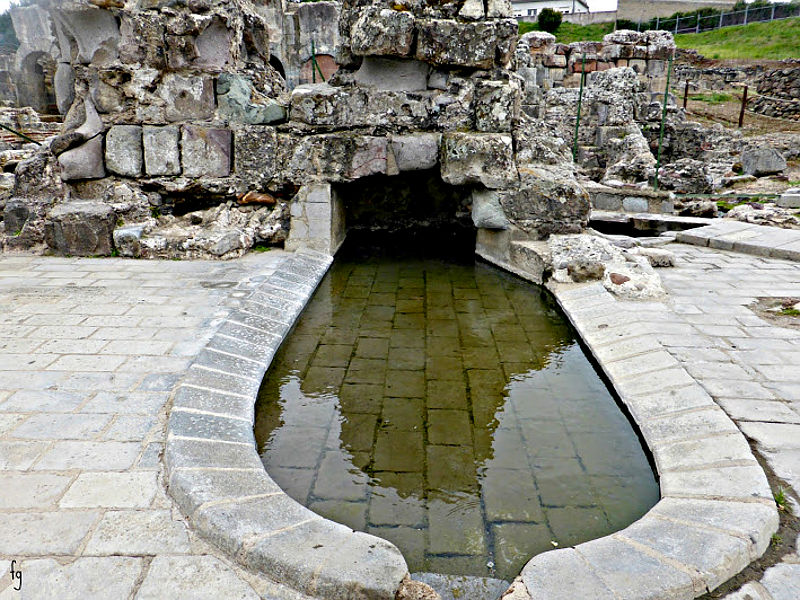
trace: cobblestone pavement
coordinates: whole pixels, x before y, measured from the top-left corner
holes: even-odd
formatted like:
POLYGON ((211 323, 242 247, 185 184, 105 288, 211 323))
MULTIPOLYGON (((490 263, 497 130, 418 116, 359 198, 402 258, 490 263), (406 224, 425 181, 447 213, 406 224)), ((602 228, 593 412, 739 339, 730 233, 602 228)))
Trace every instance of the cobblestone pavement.
POLYGON ((33 598, 299 598, 295 593, 235 567, 189 530, 160 483, 166 407, 175 383, 233 305, 256 282, 268 276, 287 255, 279 250, 233 262, 138 261, 117 259, 71 259, 32 257, 0 257, 0 572, 0 599, 33 598), (22 592, 10 575, 11 561, 22 571, 22 592))
MULTIPOLYGON (((664 336, 660 340, 737 424, 746 436, 757 443, 757 448, 776 475, 790 485, 796 495, 800 495, 800 330, 773 325, 755 314, 749 307, 759 297, 800 297, 800 264, 784 261, 683 245, 670 245, 678 257, 677 268, 659 270, 670 298, 668 302, 676 322, 683 321, 691 326, 672 336, 664 336)), ((748 583, 737 592, 728 596, 729 600, 795 600, 800 597, 800 558, 794 554, 784 558, 781 563, 767 570, 760 582, 748 583)), ((800 514, 800 505, 791 497, 795 515, 800 514)))
MULTIPOLYGON (((255 598, 298 599, 295 593, 237 568, 189 531, 163 490, 160 479, 164 424, 169 396, 184 369, 251 284, 271 273, 286 254, 272 252, 229 263, 132 261, 112 259, 65 259, 34 257, 0 257, 0 568, 0 598, 255 598), (23 572, 23 594, 16 591, 9 573, 12 559, 23 572)), ((678 267, 660 271, 669 294, 670 329, 658 338, 758 446, 775 473, 800 493, 800 331, 770 325, 746 307, 758 296, 800 296, 800 264, 675 244, 678 267)), ((800 598, 800 561, 795 554, 767 571, 760 582, 749 583, 730 599, 786 600, 800 598)))

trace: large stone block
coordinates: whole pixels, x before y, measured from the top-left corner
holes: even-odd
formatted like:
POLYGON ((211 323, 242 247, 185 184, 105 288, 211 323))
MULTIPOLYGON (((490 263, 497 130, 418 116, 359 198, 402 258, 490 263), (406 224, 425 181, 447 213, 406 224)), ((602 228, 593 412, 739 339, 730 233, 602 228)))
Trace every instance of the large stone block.
POLYGON ((281 176, 297 184, 304 184, 314 180, 334 182, 350 181, 357 178, 375 174, 382 174, 387 172, 388 143, 386 138, 378 137, 338 134, 325 134, 298 138, 290 135, 279 135, 277 144, 280 156, 281 176))
POLYGON ((498 192, 491 190, 477 190, 472 192, 472 216, 473 224, 478 228, 497 230, 504 230, 509 228, 510 224, 504 213, 499 199, 498 192))
POLYGON ((250 124, 266 124, 281 121, 286 118, 286 111, 275 99, 265 99, 260 103, 253 103, 252 98, 252 83, 248 78, 228 73, 221 73, 218 79, 217 88, 219 111, 220 116, 225 118, 229 121, 250 124))
POLYGON ((507 188, 517 181, 518 176, 514 160, 512 138, 508 135, 483 133, 479 134, 455 133, 447 133, 443 135, 441 154, 441 173, 444 181, 453 185, 482 184, 488 188, 507 188))
POLYGON ((344 240, 345 234, 345 220, 343 204, 340 198, 331 188, 329 183, 303 185, 292 201, 291 210, 291 224, 289 236, 285 245, 287 250, 295 250, 299 248, 308 248, 333 255, 344 240))
POLYGON ((535 237, 544 238, 553 233, 578 233, 587 226, 590 209, 588 194, 576 183, 571 173, 558 171, 554 168, 529 167, 520 170, 521 181, 517 188, 500 192, 500 202, 505 214, 511 222, 535 237))
POLYGON ((110 206, 103 203, 90 201, 62 203, 51 210, 45 224, 45 240, 48 246, 56 252, 64 255, 81 256, 107 256, 111 254, 112 246, 112 238, 116 217, 110 206))
POLYGON ((210 119, 213 115, 215 108, 215 101, 213 81, 207 77, 192 76, 192 77, 175 74, 166 74, 158 90, 158 94, 166 103, 165 117, 169 121, 185 121, 210 119))
POLYGON ((441 134, 431 133, 415 134, 392 136, 390 144, 396 166, 399 171, 410 171, 432 169, 438 161, 441 134))
POLYGON ((200 177, 204 176, 217 177, 224 177, 230 175, 231 157, 231 131, 227 129, 208 128, 192 125, 183 125, 182 130, 182 157, 183 175, 190 177, 200 177))
POLYGON ((475 93, 475 112, 476 130, 481 131, 487 131, 504 132, 511 131, 513 123, 519 118, 520 110, 520 88, 516 81, 507 84, 499 81, 484 81, 476 84, 475 93))
POLYGON ((767 147, 760 147, 743 151, 741 157, 741 162, 744 172, 750 175, 760 176, 778 173, 786 169, 787 165, 786 161, 780 153, 773 148, 767 147))
POLYGON ((103 146, 102 135, 96 135, 79 146, 66 151, 59 155, 58 160, 61 170, 61 176, 64 181, 70 181, 82 179, 92 179, 105 177, 105 170, 103 160, 103 146))
POLYGON ((277 175, 278 167, 276 128, 269 126, 247 126, 234 131, 234 170, 236 174, 250 182, 267 182, 277 175))
POLYGON ((181 169, 179 143, 180 137, 180 130, 178 126, 144 126, 142 134, 145 174, 152 176, 167 176, 178 175, 181 169))
POLYGON ((490 21, 461 22, 445 19, 429 19, 417 21, 418 34, 416 58, 433 64, 459 66, 488 69, 494 65, 496 57, 501 65, 507 63, 515 46, 517 26, 514 19, 506 19, 490 21))
POLYGON ((374 55, 407 56, 411 53, 414 34, 414 16, 409 12, 372 7, 363 10, 351 28, 351 50, 355 56, 374 55))
POLYGON ((361 66, 355 75, 356 82, 360 85, 388 91, 419 91, 427 89, 427 84, 429 69, 429 65, 423 62, 414 60, 371 57, 364 57, 361 66))
POLYGON ((105 155, 106 161, 106 166, 110 172, 127 177, 137 177, 142 174, 143 160, 142 137, 142 127, 137 125, 117 125, 111 127, 106 135, 105 155))
POLYGON ((339 128, 348 126, 351 120, 349 106, 349 96, 347 91, 325 83, 301 85, 292 90, 290 110, 290 117, 292 121, 314 126, 321 126, 329 128, 339 128))
POLYGON ((355 179, 377 174, 386 174, 387 168, 388 143, 386 137, 379 137, 359 136, 355 138, 355 143, 353 152, 347 172, 347 176, 352 179, 355 179))

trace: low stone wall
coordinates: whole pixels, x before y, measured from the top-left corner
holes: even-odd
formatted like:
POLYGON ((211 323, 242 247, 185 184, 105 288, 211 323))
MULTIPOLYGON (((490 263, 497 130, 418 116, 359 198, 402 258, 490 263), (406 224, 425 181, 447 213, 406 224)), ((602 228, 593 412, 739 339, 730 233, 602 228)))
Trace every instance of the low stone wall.
POLYGON ((592 24, 614 22, 617 18, 617 10, 612 11, 605 11, 581 13, 576 13, 563 15, 563 21, 569 23, 581 25, 588 25, 592 24))
POLYGON ((674 80, 677 87, 681 87, 688 81, 690 91, 722 91, 739 90, 746 85, 750 87, 749 94, 748 109, 767 116, 800 120, 800 60, 786 60, 783 67, 776 68, 760 64, 755 64, 736 66, 702 66, 683 63, 675 65, 674 80))
POLYGON ((619 0, 617 8, 618 18, 634 21, 646 21, 655 17, 668 17, 677 12, 688 12, 705 8, 712 8, 731 9, 734 3, 733 1, 717 0, 619 0))
POLYGON ((589 195, 592 208, 605 211, 614 211, 636 213, 673 214, 674 210, 673 196, 670 192, 645 189, 633 187, 617 188, 595 184, 583 185, 589 195))
POLYGON ((681 62, 675 64, 673 77, 676 87, 682 87, 688 80, 690 87, 690 91, 722 91, 737 88, 743 85, 754 85, 759 78, 763 76, 766 69, 763 65, 721 66, 700 66, 681 62))
POLYGON ((766 72, 758 79, 756 91, 759 95, 749 103, 749 108, 755 112, 766 116, 800 120, 800 66, 799 61, 793 61, 794 66, 787 66, 787 68, 775 69, 766 72))
POLYGON ((674 55, 675 47, 671 34, 659 31, 638 32, 627 30, 619 30, 605 35, 602 41, 585 41, 566 44, 556 43, 554 36, 545 32, 532 32, 522 36, 521 41, 530 54, 529 67, 519 69, 525 79, 535 79, 536 83, 546 90, 555 87, 575 87, 579 85, 581 72, 589 73, 619 67, 631 67, 637 74, 651 78, 659 78, 666 75, 667 60, 674 55))

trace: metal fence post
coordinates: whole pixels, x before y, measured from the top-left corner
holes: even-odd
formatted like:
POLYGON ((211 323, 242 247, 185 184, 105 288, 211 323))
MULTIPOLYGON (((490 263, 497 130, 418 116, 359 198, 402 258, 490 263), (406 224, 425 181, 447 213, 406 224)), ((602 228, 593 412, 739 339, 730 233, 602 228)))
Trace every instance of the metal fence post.
POLYGON ((775 10, 775 6, 773 3, 771 10, 770 22, 774 20, 775 10))
POLYGON ((725 14, 726 13, 722 12, 720 14, 719 20, 719 24, 718 28, 722 28, 723 26, 723 18, 725 14))
POLYGON ((701 18, 698 14, 697 18, 695 34, 700 32, 700 26, 701 18))
POLYGON ((667 105, 669 93, 669 87, 673 58, 670 56, 668 63, 668 70, 662 110, 662 114, 657 155, 657 161, 654 179, 654 190, 658 191, 658 179, 660 167, 661 155, 667 109, 667 105))
POLYGON ((660 29, 659 28, 660 22, 660 17, 657 16, 656 19, 656 30, 660 29))
POLYGON ((745 12, 744 21, 744 25, 747 25, 748 23, 748 19, 749 5, 746 5, 745 12))
POLYGON ((680 19, 679 15, 676 19, 675 25, 674 34, 677 34, 679 26, 680 19))
POLYGON ((576 123, 575 128, 573 150, 573 162, 577 162, 578 140, 578 136, 581 113, 581 108, 583 88, 584 86, 586 54, 584 52, 582 56, 580 85, 577 109, 576 123))

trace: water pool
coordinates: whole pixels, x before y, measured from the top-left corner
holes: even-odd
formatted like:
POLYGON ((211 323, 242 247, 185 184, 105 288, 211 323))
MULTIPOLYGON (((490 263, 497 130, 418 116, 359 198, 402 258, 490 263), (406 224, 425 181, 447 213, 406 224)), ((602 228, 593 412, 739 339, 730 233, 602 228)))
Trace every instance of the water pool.
POLYGON ((532 555, 609 534, 636 520, 659 499, 658 486, 640 441, 549 296, 539 288, 481 262, 433 259, 413 259, 345 254, 337 259, 274 360, 258 397, 255 431, 263 463, 274 480, 295 499, 326 517, 392 541, 403 552, 411 571, 512 579, 532 555))

